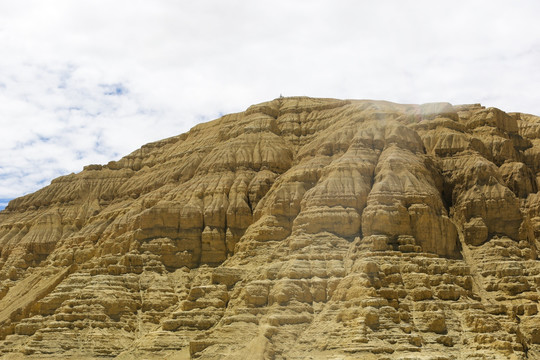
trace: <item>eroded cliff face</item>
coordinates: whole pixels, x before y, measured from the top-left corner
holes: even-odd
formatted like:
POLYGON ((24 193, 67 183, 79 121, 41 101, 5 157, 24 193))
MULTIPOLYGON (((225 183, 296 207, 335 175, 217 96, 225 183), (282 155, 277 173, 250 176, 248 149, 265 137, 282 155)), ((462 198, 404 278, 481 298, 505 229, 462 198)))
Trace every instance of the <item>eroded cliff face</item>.
POLYGON ((400 105, 389 102, 301 98, 279 98, 192 128, 188 133, 146 145, 126 157, 103 166, 90 164, 83 172, 58 178, 43 190, 12 201, 0 215, 0 354, 7 358, 116 358, 287 359, 540 359, 540 317, 538 313, 540 266, 536 251, 540 245, 540 196, 537 189, 540 172, 540 117, 473 105, 453 106, 449 104, 400 105))

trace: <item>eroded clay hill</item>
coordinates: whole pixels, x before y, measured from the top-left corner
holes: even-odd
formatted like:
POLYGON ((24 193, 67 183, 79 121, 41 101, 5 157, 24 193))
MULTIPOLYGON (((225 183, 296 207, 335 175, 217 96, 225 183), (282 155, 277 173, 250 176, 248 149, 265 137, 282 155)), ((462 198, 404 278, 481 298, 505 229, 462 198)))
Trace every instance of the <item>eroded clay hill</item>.
POLYGON ((473 105, 454 106, 447 104, 401 105, 387 102, 300 98, 280 98, 193 128, 188 133, 143 146, 140 150, 104 166, 92 165, 80 173, 58 178, 43 190, 12 201, 0 215, 0 355, 4 358, 93 358, 310 359, 540 359, 540 317, 538 313, 540 268, 537 251, 540 246, 540 117, 473 105))

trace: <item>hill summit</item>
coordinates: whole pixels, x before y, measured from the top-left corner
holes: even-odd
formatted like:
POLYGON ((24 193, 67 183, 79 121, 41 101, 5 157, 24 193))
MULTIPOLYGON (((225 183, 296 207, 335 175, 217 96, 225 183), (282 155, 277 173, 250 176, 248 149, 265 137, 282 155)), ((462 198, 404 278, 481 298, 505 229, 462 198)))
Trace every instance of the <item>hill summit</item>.
POLYGON ((323 99, 296 97, 275 99, 194 127, 190 132, 146 145, 116 162, 87 166, 81 173, 60 177, 39 191, 11 201, 0 215, 0 357, 8 359, 88 359, 101 358, 190 359, 540 359, 540 263, 537 252, 540 246, 540 117, 473 105, 438 103, 407 105, 380 101, 323 99))

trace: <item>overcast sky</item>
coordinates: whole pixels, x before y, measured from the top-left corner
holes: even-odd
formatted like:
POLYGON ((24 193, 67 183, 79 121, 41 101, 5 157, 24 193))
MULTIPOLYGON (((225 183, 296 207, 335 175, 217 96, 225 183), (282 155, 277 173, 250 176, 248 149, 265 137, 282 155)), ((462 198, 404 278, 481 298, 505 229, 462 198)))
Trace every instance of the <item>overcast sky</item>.
POLYGON ((389 100, 404 103, 448 101, 454 104, 478 102, 504 110, 540 114, 540 1, 451 1, 273 0, 215 1, 153 0, 35 0, 0 1, 0 124, 3 137, 0 146, 0 209, 10 199, 40 189, 57 176, 81 171, 84 165, 117 159, 148 142, 185 132, 197 123, 214 119, 225 113, 242 111, 252 104, 273 99, 280 95, 389 100))

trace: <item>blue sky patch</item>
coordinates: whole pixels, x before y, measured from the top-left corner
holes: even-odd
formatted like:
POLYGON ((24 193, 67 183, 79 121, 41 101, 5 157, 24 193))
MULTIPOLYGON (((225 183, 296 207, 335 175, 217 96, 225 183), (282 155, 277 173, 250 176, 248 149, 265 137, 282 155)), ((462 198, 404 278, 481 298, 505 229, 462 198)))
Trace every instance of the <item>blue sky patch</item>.
POLYGON ((103 94, 109 96, 119 96, 127 94, 128 90, 120 83, 116 83, 118 84, 100 84, 100 85, 104 90, 103 94))
POLYGON ((0 199, 0 211, 5 209, 5 208, 8 204, 11 199, 0 199))

